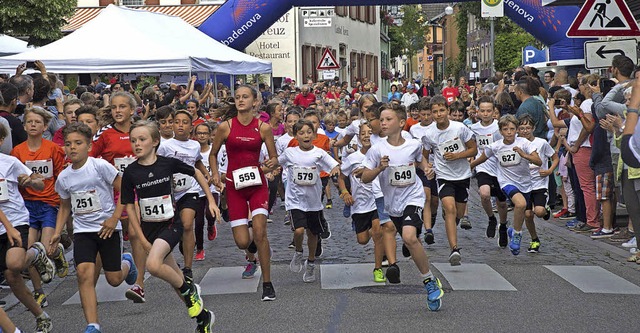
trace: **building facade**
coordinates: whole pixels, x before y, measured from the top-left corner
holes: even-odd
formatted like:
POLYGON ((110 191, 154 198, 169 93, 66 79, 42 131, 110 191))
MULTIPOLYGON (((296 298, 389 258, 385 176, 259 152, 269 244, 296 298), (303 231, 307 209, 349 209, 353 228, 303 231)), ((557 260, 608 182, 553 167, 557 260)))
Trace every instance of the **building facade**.
POLYGON ((491 41, 489 31, 480 28, 478 24, 479 18, 471 14, 468 14, 467 39, 467 50, 466 67, 469 74, 467 79, 472 80, 489 78, 491 75, 491 61, 490 57, 491 41))

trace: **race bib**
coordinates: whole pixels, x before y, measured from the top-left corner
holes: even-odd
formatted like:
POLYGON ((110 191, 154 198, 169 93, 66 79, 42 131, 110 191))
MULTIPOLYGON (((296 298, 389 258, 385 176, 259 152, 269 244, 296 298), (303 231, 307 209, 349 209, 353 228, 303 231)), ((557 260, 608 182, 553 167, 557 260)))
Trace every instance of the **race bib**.
POLYGON ((43 160, 25 161, 25 165, 34 173, 42 175, 45 179, 49 179, 53 177, 53 164, 52 159, 46 159, 48 160, 43 160))
POLYGON ((415 179, 416 173, 415 167, 413 163, 409 164, 409 165, 389 166, 389 182, 391 186, 405 187, 415 183, 415 179))
POLYGON ((125 170, 127 166, 134 162, 137 159, 134 157, 124 157, 120 158, 114 158, 114 164, 117 170, 121 173, 125 170))
POLYGON ((516 152, 512 150, 505 150, 498 152, 498 158, 501 166, 507 167, 517 165, 519 164, 521 160, 521 156, 516 152))
POLYGON ((189 176, 182 174, 175 174, 173 175, 174 187, 174 191, 177 192, 183 192, 187 190, 191 187, 191 183, 189 180, 189 176))
POLYGON ((173 205, 171 195, 162 196, 149 198, 140 199, 139 202, 141 212, 142 220, 146 222, 159 222, 166 221, 174 217, 174 212, 173 205))
POLYGON ((100 201, 98 194, 96 190, 92 190, 88 191, 80 191, 71 193, 71 198, 72 210, 74 214, 86 214, 96 212, 102 209, 100 201))
POLYGON ((7 202, 9 199, 8 187, 8 183, 6 179, 0 179, 0 202, 7 202))
POLYGON ((248 187, 262 185, 262 180, 259 172, 259 168, 255 166, 250 166, 234 170, 232 173, 235 189, 237 190, 248 187))
POLYGON ((304 186, 308 186, 315 185, 319 177, 317 171, 317 167, 293 167, 293 180, 295 184, 304 186))
POLYGON ((460 138, 454 138, 454 139, 444 142, 438 145, 438 148, 441 154, 443 155, 447 153, 458 153, 463 151, 466 149, 464 144, 460 138))
POLYGON ((476 139, 478 148, 484 148, 487 146, 491 145, 493 142, 493 136, 490 134, 486 134, 488 135, 480 135, 476 136, 476 139))

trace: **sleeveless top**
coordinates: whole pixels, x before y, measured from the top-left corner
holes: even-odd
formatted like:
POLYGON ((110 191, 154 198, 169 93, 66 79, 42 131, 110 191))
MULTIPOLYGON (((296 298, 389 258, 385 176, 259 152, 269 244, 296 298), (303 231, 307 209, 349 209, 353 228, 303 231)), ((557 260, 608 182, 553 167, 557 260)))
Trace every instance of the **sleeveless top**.
MULTIPOLYGON (((262 142, 259 126, 259 121, 256 117, 246 126, 240 123, 235 116, 231 121, 231 128, 226 142, 226 146, 228 161, 227 173, 230 175, 233 171, 244 167, 251 166, 260 167, 259 159, 261 150, 262 142)), ((231 177, 226 177, 230 179, 231 177)))

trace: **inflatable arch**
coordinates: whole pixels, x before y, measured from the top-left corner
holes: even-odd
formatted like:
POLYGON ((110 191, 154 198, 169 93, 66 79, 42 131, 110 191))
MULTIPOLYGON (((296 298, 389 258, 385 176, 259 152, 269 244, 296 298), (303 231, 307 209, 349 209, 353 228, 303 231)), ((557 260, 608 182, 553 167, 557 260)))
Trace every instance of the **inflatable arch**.
MULTIPOLYGON (((448 3, 452 1, 438 0, 228 0, 202 24, 199 29, 211 37, 237 50, 243 50, 256 39, 293 6, 332 6, 349 5, 353 6, 364 5, 390 5, 428 3, 448 3)), ((571 39, 566 37, 566 32, 579 10, 577 6, 543 7, 540 0, 504 0, 505 14, 511 19, 549 47, 549 60, 561 60, 584 59, 583 45, 586 39, 571 39)), ((471 0, 457 0, 461 1, 473 1, 471 0)))

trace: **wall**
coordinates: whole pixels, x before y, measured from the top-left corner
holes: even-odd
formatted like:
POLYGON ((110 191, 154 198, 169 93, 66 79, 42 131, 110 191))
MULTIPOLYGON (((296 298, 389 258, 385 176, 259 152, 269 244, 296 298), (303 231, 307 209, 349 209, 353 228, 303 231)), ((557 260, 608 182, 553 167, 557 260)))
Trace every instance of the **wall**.
POLYGON ((245 49, 245 53, 255 57, 271 61, 273 65, 273 75, 276 77, 281 77, 296 78, 296 50, 295 27, 297 9, 292 8, 275 23, 264 32, 260 36, 257 40, 252 43, 245 49))

